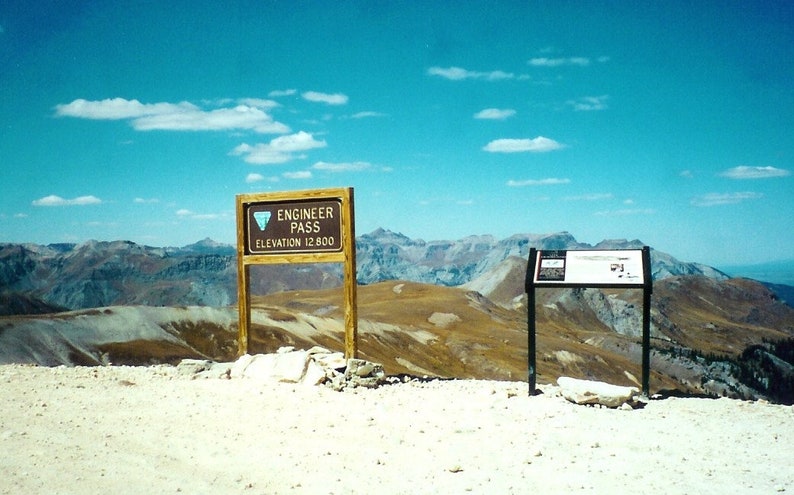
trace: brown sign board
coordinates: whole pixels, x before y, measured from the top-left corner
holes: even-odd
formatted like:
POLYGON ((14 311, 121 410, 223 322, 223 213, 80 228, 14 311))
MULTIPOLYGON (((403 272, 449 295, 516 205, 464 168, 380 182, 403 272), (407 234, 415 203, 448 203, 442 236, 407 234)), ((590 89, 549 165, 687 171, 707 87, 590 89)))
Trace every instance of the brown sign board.
POLYGON ((246 227, 246 254, 320 253, 325 252, 342 252, 342 199, 330 199, 319 201, 305 201, 253 202, 245 205, 246 227))
POLYGON ((337 188, 236 195, 239 330, 238 351, 240 355, 248 353, 249 329, 251 322, 250 266, 268 264, 317 263, 343 263, 344 289, 345 357, 351 358, 357 357, 357 301, 355 231, 353 188, 337 188))

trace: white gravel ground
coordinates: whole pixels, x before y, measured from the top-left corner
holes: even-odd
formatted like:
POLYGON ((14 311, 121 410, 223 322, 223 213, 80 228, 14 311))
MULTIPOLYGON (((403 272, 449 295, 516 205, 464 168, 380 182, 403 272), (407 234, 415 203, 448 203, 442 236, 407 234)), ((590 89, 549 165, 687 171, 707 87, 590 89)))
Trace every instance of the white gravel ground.
POLYGON ((572 493, 794 493, 794 407, 723 399, 672 398, 652 401, 644 408, 630 411, 577 406, 562 399, 554 387, 546 387, 543 395, 528 397, 525 382, 455 381, 415 382, 338 392, 322 387, 260 382, 252 379, 190 379, 168 366, 143 367, 47 368, 6 364, 0 368, 0 494, 234 494, 309 494, 572 493))

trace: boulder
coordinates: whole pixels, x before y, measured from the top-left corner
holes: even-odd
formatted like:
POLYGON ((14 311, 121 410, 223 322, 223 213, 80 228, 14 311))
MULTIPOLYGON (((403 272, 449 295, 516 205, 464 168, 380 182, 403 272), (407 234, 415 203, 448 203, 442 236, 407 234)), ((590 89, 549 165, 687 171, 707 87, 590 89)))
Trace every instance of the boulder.
POLYGON ((635 396, 640 391, 635 387, 629 387, 610 384, 604 382, 583 380, 566 377, 558 377, 557 382, 561 390, 562 396, 566 399, 577 404, 600 405, 612 408, 618 408, 624 404, 632 402, 635 396))
POLYGON ((299 383, 305 375, 309 359, 309 354, 305 351, 292 351, 290 352, 281 352, 274 354, 257 354, 250 361, 242 374, 246 377, 257 379, 267 379, 290 383, 299 383))

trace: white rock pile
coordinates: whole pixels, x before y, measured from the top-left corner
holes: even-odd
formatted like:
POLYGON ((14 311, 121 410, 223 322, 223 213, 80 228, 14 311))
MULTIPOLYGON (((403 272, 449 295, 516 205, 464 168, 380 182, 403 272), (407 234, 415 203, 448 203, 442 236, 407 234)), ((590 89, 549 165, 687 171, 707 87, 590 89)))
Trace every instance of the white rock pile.
POLYGON ((177 367, 181 374, 190 375, 194 378, 219 378, 234 379, 243 378, 301 384, 313 386, 322 384, 338 391, 355 387, 375 388, 386 382, 386 375, 382 365, 360 359, 345 359, 343 353, 331 351, 322 347, 316 346, 308 350, 297 350, 292 346, 280 348, 275 354, 242 355, 237 361, 220 363, 207 360, 185 359, 177 367))
POLYGON ((610 408, 624 408, 631 409, 639 403, 637 396, 640 390, 634 387, 619 386, 603 382, 577 379, 569 377, 558 377, 557 382, 562 396, 571 402, 582 405, 598 405, 610 408))

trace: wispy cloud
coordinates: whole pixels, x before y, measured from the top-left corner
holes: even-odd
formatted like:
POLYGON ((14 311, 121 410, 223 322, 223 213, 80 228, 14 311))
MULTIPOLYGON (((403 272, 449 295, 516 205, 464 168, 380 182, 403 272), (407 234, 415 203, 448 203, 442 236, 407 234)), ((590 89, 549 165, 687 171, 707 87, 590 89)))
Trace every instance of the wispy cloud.
POLYGON ((288 126, 276 121, 260 107, 268 108, 272 107, 268 100, 254 99, 247 100, 255 105, 242 104, 232 107, 204 110, 194 104, 186 102, 174 103, 165 102, 149 104, 142 103, 137 100, 128 100, 121 98, 115 98, 96 101, 78 99, 66 104, 60 104, 55 106, 55 116, 99 120, 130 120, 133 128, 140 131, 162 130, 179 131, 205 131, 250 130, 258 133, 281 134, 291 131, 288 126))
POLYGON ((132 121, 133 128, 143 131, 156 130, 187 131, 251 130, 258 133, 269 134, 279 134, 289 132, 289 127, 279 122, 274 121, 268 114, 258 108, 243 105, 239 105, 233 108, 225 108, 208 111, 197 110, 193 111, 152 115, 138 118, 132 121))
POLYGON ((642 215, 651 215, 656 213, 656 210, 652 209, 626 208, 627 209, 608 210, 598 211, 593 214, 599 216, 619 216, 642 215))
POLYGON ((564 178, 546 178, 542 179, 513 180, 507 181, 507 186, 512 187, 538 186, 545 185, 555 185, 566 184, 570 183, 570 179, 564 178))
POLYGON ((224 219, 229 217, 229 215, 225 213, 196 213, 191 210, 187 209, 178 209, 175 213, 178 217, 183 218, 194 220, 202 221, 224 219))
POLYGON ((91 101, 83 99, 77 99, 67 104, 58 104, 55 108, 55 115, 60 116, 100 120, 113 120, 137 118, 145 116, 160 115, 198 111, 198 107, 188 102, 172 103, 160 103, 144 104, 136 99, 130 100, 122 98, 113 98, 96 101, 91 101))
POLYGON ((388 115, 380 112, 372 111, 362 111, 351 115, 349 118, 354 119, 359 119, 377 117, 384 117, 388 115))
POLYGON ((134 198, 133 203, 138 204, 152 204, 159 203, 159 199, 155 198, 145 198, 138 197, 134 198))
POLYGON ((762 198, 763 194, 755 192, 736 192, 732 193, 709 193, 704 195, 693 197, 690 202, 692 206, 702 207, 706 207, 740 203, 747 200, 752 200, 762 198))
POLYGON ((246 176, 245 181, 247 183, 253 183, 262 181, 266 178, 261 174, 257 173, 250 173, 246 176))
POLYGON ((588 57, 567 57, 559 58, 537 57, 529 60, 528 64, 535 67, 548 67, 571 66, 586 66, 590 65, 591 61, 588 57))
POLYGON ((332 94, 313 91, 308 91, 301 94, 302 98, 308 101, 324 103, 330 105, 343 105, 348 103, 348 96, 341 93, 336 93, 332 94))
POLYGON ((278 137, 273 139, 268 143, 260 143, 253 145, 243 143, 234 148, 229 154, 233 156, 242 156, 245 162, 255 164, 274 164, 285 163, 292 160, 307 157, 299 152, 325 147, 328 144, 323 140, 316 140, 311 134, 304 131, 300 131, 297 133, 278 137))
POLYGON ((284 90, 274 90, 269 93, 268 96, 272 98, 278 97, 291 96, 297 94, 297 90, 295 89, 288 89, 284 90))
POLYGON ((568 196, 562 199, 568 201, 597 201, 613 199, 614 195, 611 193, 591 193, 587 194, 574 196, 568 196))
POLYGON ((362 171, 370 168, 371 164, 367 162, 352 162, 330 163, 322 161, 315 163, 311 169, 337 173, 340 172, 351 172, 362 171))
POLYGON ((282 105, 273 100, 257 98, 243 98, 238 100, 239 104, 258 108, 269 109, 276 108, 282 105))
POLYGON ((573 100, 568 100, 566 104, 572 107, 576 111, 597 111, 607 109, 606 101, 608 98, 607 94, 600 96, 589 96, 583 97, 573 100))
POLYGON ((103 203, 101 199, 95 196, 91 195, 82 196, 71 199, 66 199, 56 195, 51 195, 32 201, 32 206, 45 206, 49 207, 64 206, 76 206, 100 204, 103 203))
POLYGON ((311 171, 295 171, 293 172, 283 172, 282 176, 288 179, 299 180, 303 180, 312 178, 312 174, 311 171))
POLYGON ((429 75, 436 76, 451 80, 479 79, 491 81, 511 79, 516 78, 515 74, 501 71, 500 70, 485 72, 468 70, 460 67, 453 66, 448 68, 436 67, 432 67, 427 70, 429 75))
POLYGON ((773 178, 789 176, 791 173, 790 171, 769 166, 737 166, 721 173, 720 176, 721 176, 733 179, 756 179, 773 178))
POLYGON ((475 119, 496 120, 503 120, 511 117, 515 115, 516 111, 513 109, 506 109, 488 108, 480 111, 473 115, 475 119))
POLYGON ((563 145, 554 140, 541 136, 531 139, 499 139, 489 142, 483 149, 484 151, 505 153, 522 152, 547 152, 559 149, 563 147, 563 145))

